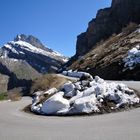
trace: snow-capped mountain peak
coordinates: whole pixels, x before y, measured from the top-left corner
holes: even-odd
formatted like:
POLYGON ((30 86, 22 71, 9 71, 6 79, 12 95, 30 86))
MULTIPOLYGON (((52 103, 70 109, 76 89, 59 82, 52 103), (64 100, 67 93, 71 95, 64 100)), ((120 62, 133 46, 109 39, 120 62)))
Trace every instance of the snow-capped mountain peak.
POLYGON ((68 61, 68 58, 65 57, 59 53, 48 48, 40 42, 40 40, 32 36, 31 35, 27 36, 23 34, 20 35, 16 35, 18 36, 13 40, 15 41, 11 41, 4 45, 0 50, 0 59, 6 58, 5 59, 11 60, 11 61, 16 59, 18 62, 18 60, 22 61, 21 60, 26 62, 36 69, 38 71, 42 73, 42 68, 44 73, 54 70, 56 70, 61 67, 61 65, 68 61))

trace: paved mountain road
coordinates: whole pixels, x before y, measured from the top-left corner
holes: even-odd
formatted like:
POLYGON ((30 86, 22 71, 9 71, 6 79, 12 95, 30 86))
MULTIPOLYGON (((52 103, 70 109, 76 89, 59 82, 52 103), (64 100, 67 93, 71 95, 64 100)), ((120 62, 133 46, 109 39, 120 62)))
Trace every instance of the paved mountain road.
MULTIPOLYGON (((4 101, 0 102, 0 140, 139 140, 140 138, 140 108, 135 109, 128 111, 108 114, 95 116, 81 117, 52 117, 40 116, 29 114, 26 113, 21 111, 22 108, 27 105, 31 103, 31 99, 27 97, 26 97, 21 100, 22 101, 12 102, 4 101)), ((127 82, 127 84, 131 87, 136 89, 140 91, 140 82, 127 82)))

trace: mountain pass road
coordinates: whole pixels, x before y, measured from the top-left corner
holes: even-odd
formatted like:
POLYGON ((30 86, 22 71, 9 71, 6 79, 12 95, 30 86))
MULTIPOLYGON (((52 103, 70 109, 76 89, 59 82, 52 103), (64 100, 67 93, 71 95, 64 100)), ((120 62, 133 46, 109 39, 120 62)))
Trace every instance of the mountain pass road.
MULTIPOLYGON (((26 113, 21 110, 27 105, 31 103, 31 99, 27 97, 23 97, 21 101, 13 102, 5 101, 1 101, 0 104, 0 140, 139 140, 140 138, 140 108, 134 109, 128 111, 101 115, 93 116, 70 117, 51 117, 35 115, 26 113)), ((129 85, 128 86, 137 90, 140 92, 140 82, 135 82, 131 81, 133 82, 123 82, 129 85)))

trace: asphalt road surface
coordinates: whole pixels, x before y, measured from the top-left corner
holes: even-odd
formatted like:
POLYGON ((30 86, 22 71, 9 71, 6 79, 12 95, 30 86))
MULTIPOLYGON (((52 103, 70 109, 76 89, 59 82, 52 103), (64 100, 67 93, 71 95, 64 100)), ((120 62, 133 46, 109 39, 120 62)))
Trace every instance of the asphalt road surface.
MULTIPOLYGON (((40 116, 24 113, 26 112, 21 111, 22 108, 27 105, 31 103, 31 99, 26 97, 21 100, 22 101, 12 102, 4 101, 0 102, 0 140, 140 140, 140 108, 135 109, 128 111, 116 113, 112 113, 108 114, 95 116, 77 117, 52 117, 40 116)), ((127 83, 129 87, 136 89, 140 92, 140 82, 124 82, 127 83)))

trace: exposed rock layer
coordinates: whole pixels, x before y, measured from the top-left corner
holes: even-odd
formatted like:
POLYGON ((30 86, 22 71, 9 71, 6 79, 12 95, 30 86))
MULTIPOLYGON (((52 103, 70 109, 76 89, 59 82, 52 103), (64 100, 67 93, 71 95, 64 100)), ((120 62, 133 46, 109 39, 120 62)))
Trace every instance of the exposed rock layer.
POLYGON ((106 39, 110 36, 115 33, 119 33, 122 29, 124 27, 130 23, 131 22, 140 23, 140 0, 113 0, 112 3, 111 7, 109 8, 102 9, 97 12, 97 14, 96 18, 91 20, 88 25, 87 31, 81 34, 77 37, 76 53, 76 57, 81 56, 85 54, 98 42, 102 40, 106 39))

